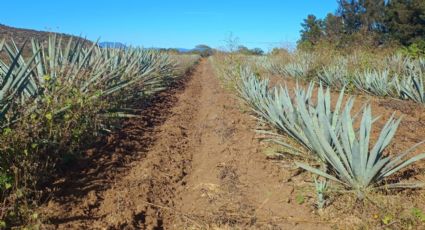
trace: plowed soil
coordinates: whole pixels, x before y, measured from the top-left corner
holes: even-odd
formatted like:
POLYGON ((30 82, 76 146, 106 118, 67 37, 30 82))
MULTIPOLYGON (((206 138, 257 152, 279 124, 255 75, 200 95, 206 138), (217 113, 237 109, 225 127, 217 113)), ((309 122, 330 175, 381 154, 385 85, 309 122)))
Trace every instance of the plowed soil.
POLYGON ((193 72, 178 82, 168 91, 161 94, 144 108, 140 118, 131 119, 124 124, 120 132, 112 135, 97 147, 87 152, 87 158, 51 186, 51 197, 47 198, 46 205, 42 208, 46 229, 314 229, 327 229, 331 223, 321 221, 308 205, 301 205, 295 201, 294 185, 291 179, 296 170, 276 164, 267 159, 255 134, 256 121, 241 109, 241 102, 231 93, 222 88, 218 79, 213 73, 211 65, 207 60, 202 60, 193 72))

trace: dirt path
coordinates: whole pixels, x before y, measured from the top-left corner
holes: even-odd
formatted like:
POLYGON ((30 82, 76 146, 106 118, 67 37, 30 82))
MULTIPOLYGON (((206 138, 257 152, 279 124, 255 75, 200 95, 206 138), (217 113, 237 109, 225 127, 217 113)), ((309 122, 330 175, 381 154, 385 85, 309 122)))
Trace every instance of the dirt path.
POLYGON ((129 123, 123 130, 123 134, 114 138, 114 148, 103 147, 94 151, 103 157, 92 163, 107 162, 120 162, 109 167, 86 170, 82 168, 80 172, 60 181, 61 187, 44 208, 47 218, 46 228, 73 229, 221 229, 298 229, 325 228, 327 223, 320 222, 308 206, 297 204, 294 200, 294 188, 291 179, 292 171, 273 164, 260 149, 254 130, 256 123, 249 114, 242 111, 240 101, 231 94, 222 89, 209 61, 203 60, 186 82, 182 81, 185 86, 172 90, 159 101, 149 119, 142 124, 137 120, 129 123), (122 157, 122 155, 136 155, 133 157, 122 157))

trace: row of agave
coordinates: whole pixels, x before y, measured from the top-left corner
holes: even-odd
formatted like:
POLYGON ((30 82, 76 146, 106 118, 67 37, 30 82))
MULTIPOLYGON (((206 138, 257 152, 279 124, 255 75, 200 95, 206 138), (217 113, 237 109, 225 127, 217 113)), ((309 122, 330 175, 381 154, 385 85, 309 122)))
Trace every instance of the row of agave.
POLYGON ((326 85, 340 89, 351 84, 356 88, 367 93, 378 96, 386 97, 386 96, 408 100, 412 100, 419 103, 425 103, 425 89, 424 80, 425 66, 417 65, 413 65, 409 62, 407 62, 406 67, 400 72, 404 75, 400 75, 388 69, 380 70, 372 70, 368 69, 363 71, 356 71, 352 77, 350 75, 345 64, 338 62, 337 64, 324 67, 322 69, 318 74, 319 81, 326 85))
MULTIPOLYGON (((90 47, 85 46, 82 41, 74 41, 70 39, 67 44, 63 44, 62 39, 52 36, 49 40, 47 47, 32 39, 32 57, 26 60, 22 55, 23 48, 19 49, 12 41, 12 45, 6 44, 3 40, 0 44, 0 52, 5 51, 9 61, 0 61, 1 86, 0 91, 0 124, 5 125, 4 121, 9 121, 8 114, 12 105, 28 103, 30 101, 37 101, 52 87, 58 88, 58 84, 65 88, 73 87, 93 100, 110 96, 117 92, 128 95, 123 100, 129 100, 142 95, 151 94, 162 89, 164 78, 171 77, 175 68, 175 64, 168 56, 153 50, 133 49, 120 50, 116 49, 101 49, 95 43, 90 47), (124 88, 139 86, 140 92, 133 94, 124 88)), ((56 113, 65 110, 69 105, 54 112, 56 113)))
MULTIPOLYGON (((302 162, 296 163, 299 167, 318 175, 341 184, 345 187, 355 191, 361 200, 369 190, 384 186, 388 188, 413 187, 422 186, 418 183, 414 184, 397 183, 393 184, 385 184, 384 180, 398 172, 407 166, 425 158, 425 153, 409 158, 405 158, 419 145, 415 146, 396 156, 387 156, 384 152, 385 148, 389 145, 396 132, 401 120, 391 117, 381 130, 379 137, 373 146, 371 146, 371 132, 373 123, 376 119, 372 117, 370 105, 365 105, 359 114, 351 114, 354 103, 354 98, 344 99, 344 89, 340 94, 334 107, 332 108, 330 88, 325 89, 320 85, 317 91, 317 100, 312 100, 315 84, 311 83, 307 88, 295 87, 293 95, 287 87, 277 86, 270 89, 268 80, 260 80, 248 69, 244 69, 241 73, 241 81, 238 88, 241 98, 246 101, 261 120, 265 121, 277 130, 279 134, 285 134, 291 137, 311 152, 315 158, 322 164, 322 168, 316 168, 302 162), (360 118, 359 128, 355 126, 360 118)), ((293 147, 281 142, 285 147, 293 147)))
POLYGON ((273 72, 273 73, 287 77, 292 77, 298 79, 305 79, 309 75, 312 70, 313 64, 316 57, 313 54, 309 53, 299 53, 295 55, 294 56, 291 61, 285 64, 277 63, 270 61, 272 63, 268 64, 264 64, 263 67, 273 72))
POLYGON ((197 64, 200 60, 200 55, 194 54, 171 54, 170 57, 175 60, 178 67, 177 69, 178 75, 184 74, 197 64))
MULTIPOLYGON (((134 116, 149 96, 165 88, 175 75, 176 63, 168 54, 153 50, 134 48, 121 49, 101 48, 94 44, 89 44, 82 40, 66 40, 52 35, 46 43, 34 40, 20 48, 13 42, 0 41, 0 113, 0 201, 7 207, 13 207, 13 201, 4 201, 13 190, 36 184, 40 177, 48 177, 50 171, 56 163, 65 161, 79 154, 84 144, 93 140, 96 135, 109 131, 118 125, 116 118, 134 116)), ((3 209, 0 213, 0 220, 8 213, 3 209)))
POLYGON ((293 60, 285 64, 274 62, 273 58, 269 58, 268 63, 263 61, 262 67, 274 73, 284 76, 289 76, 299 80, 305 80, 314 73, 316 78, 313 78, 327 86, 330 86, 339 89, 346 87, 354 88, 376 96, 386 96, 408 100, 412 100, 419 103, 425 103, 425 87, 424 83, 425 73, 425 60, 423 57, 416 60, 400 55, 393 55, 385 58, 381 61, 375 63, 378 67, 374 68, 372 63, 368 63, 366 68, 361 71, 358 70, 350 72, 349 65, 356 66, 362 64, 362 57, 357 56, 336 58, 329 64, 322 66, 316 71, 314 66, 316 66, 315 61, 321 59, 311 53, 295 53, 292 58, 293 60))

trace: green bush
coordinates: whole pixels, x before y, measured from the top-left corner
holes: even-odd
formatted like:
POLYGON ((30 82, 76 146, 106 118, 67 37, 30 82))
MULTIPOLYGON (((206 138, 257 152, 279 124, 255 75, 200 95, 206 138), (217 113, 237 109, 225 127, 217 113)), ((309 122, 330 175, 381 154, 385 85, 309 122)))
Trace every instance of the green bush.
POLYGON ((407 56, 413 57, 414 58, 425 57, 425 40, 419 40, 406 47, 401 48, 401 53, 407 56))

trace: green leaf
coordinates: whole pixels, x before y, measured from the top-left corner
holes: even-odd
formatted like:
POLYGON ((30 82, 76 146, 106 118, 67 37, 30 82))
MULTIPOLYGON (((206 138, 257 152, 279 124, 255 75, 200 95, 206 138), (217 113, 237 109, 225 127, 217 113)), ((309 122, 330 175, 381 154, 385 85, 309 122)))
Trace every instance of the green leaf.
POLYGON ((297 194, 295 199, 297 204, 301 205, 302 204, 305 202, 305 198, 304 195, 300 194, 297 194))

